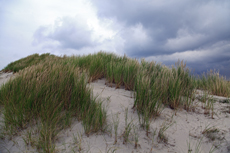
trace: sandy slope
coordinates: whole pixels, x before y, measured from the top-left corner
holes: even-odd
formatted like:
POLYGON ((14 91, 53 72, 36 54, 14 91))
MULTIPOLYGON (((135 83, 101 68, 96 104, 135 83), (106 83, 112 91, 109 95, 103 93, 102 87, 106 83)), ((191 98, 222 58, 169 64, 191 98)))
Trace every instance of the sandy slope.
MULTIPOLYGON (((84 130, 81 122, 74 120, 71 128, 61 131, 58 137, 59 137, 56 143, 56 149, 60 152, 80 152, 78 151, 95 153, 102 152, 111 152, 115 150, 120 153, 125 152, 153 152, 164 153, 168 152, 175 153, 188 153, 188 144, 190 144, 192 152, 195 152, 197 144, 201 142, 200 152, 208 153, 213 146, 217 146, 217 148, 214 152, 218 153, 220 152, 225 153, 230 152, 230 114, 228 113, 230 104, 225 104, 217 102, 214 105, 215 110, 214 119, 212 119, 210 115, 204 114, 204 109, 202 109, 202 103, 197 100, 195 100, 196 107, 194 112, 188 112, 182 109, 181 109, 176 112, 166 107, 158 118, 152 120, 151 125, 151 129, 148 137, 146 136, 146 132, 140 127, 138 115, 132 108, 134 102, 133 93, 125 90, 112 88, 105 85, 105 80, 103 79, 90 84, 93 90, 94 95, 104 101, 104 105, 108 113, 108 127, 106 133, 101 133, 93 134, 88 137, 84 134, 84 130), (131 122, 136 128, 139 136, 138 149, 134 148, 134 133, 132 129, 129 137, 130 141, 126 144, 123 144, 123 139, 122 135, 125 128, 125 109, 128 109, 128 123, 131 122), (163 123, 167 125, 172 124, 165 132, 165 136, 169 139, 167 143, 160 142, 157 137, 159 129, 161 128, 163 123), (118 142, 114 146, 114 133, 112 116, 112 115, 118 114, 119 119, 118 134, 118 142), (215 140, 213 141, 209 139, 202 134, 205 128, 214 126, 219 130, 214 136, 215 140), (155 136, 153 135, 155 130, 155 136)), ((26 146, 22 138, 25 137, 27 130, 23 130, 19 135, 11 140, 5 139, 3 143, 2 151, 7 149, 10 152, 35 152, 36 150, 30 146, 26 146)), ((217 101, 227 98, 215 96, 214 97, 217 101)), ((7 74, 1 74, 0 83, 2 82, 2 78, 6 78, 7 74)), ((197 95, 198 96, 203 93, 200 90, 197 95)), ((34 128, 29 129, 33 130, 34 128)))

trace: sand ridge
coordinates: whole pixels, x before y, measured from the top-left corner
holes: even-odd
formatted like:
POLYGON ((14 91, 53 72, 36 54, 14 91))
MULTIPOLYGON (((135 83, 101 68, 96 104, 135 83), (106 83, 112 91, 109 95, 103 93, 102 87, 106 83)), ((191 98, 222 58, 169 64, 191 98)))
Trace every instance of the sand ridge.
MULTIPOLYGON (((195 107, 194 111, 188 112, 182 108, 176 111, 166 107, 158 118, 152 119, 150 126, 150 132, 147 138, 145 129, 140 127, 138 113, 132 109, 134 103, 133 92, 122 89, 117 89, 109 87, 105 85, 106 81, 105 79, 101 79, 89 84, 93 91, 93 94, 103 101, 103 104, 106 108, 108 116, 108 126, 105 132, 91 134, 88 138, 84 133, 84 129, 81 123, 76 120, 73 120, 73 125, 69 128, 61 131, 58 136, 58 140, 56 142, 56 148, 57 152, 90 152, 94 153, 103 152, 101 153, 114 151, 122 153, 131 152, 150 152, 167 153, 165 152, 174 153, 187 153, 189 149, 189 143, 191 153, 194 153, 200 141, 200 151, 204 153, 209 152, 211 148, 216 146, 218 148, 213 152, 218 153, 225 153, 230 152, 230 115, 228 111, 230 104, 217 102, 214 105, 215 112, 213 120, 209 114, 204 114, 203 104, 196 98, 194 102, 195 107), (127 114, 128 116, 128 122, 133 125, 127 144, 123 144, 123 135, 125 128, 125 118, 126 110, 128 110, 127 114), (112 116, 116 115, 117 114, 119 118, 118 135, 118 140, 117 144, 114 144, 114 133, 112 116), (214 126, 219 131, 213 136, 216 140, 210 140, 210 138, 205 135, 204 130, 214 126), (164 126, 170 125, 166 131, 164 132, 165 136, 168 140, 167 142, 161 142, 158 137, 159 130, 164 126), (134 134, 133 130, 135 126, 138 136, 138 146, 136 150, 134 147, 134 134)), ((0 152, 7 152, 7 150, 10 152, 36 152, 36 149, 30 146, 26 146, 23 139, 25 136, 28 130, 35 130, 37 127, 32 127, 22 131, 10 140, 6 139, 1 142, 1 147, 0 152)), ((0 84, 4 83, 9 79, 11 74, 2 73, 0 76, 0 84)), ((225 99, 225 97, 213 96, 218 101, 225 99)), ((202 95, 202 91, 197 91, 197 96, 202 95)))

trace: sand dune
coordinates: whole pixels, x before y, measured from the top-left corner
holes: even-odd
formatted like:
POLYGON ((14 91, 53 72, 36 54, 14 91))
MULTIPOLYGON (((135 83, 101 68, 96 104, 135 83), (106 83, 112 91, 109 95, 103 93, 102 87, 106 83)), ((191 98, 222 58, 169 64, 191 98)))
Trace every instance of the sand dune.
MULTIPOLYGON (((103 79, 94 82, 88 85, 93 89, 93 94, 105 102, 102 102, 106 108, 108 116, 108 125, 106 132, 93 134, 88 137, 84 134, 84 129, 81 123, 76 120, 74 120, 71 127, 60 132, 56 144, 56 148, 58 152, 90 152, 94 153, 103 152, 112 152, 115 150, 120 153, 135 152, 180 153, 187 153, 190 149, 191 153, 194 153, 198 148, 200 152, 207 153, 212 149, 216 147, 215 153, 225 153, 230 152, 230 104, 221 102, 227 98, 216 96, 211 97, 215 99, 214 108, 214 119, 212 119, 211 114, 206 114, 204 109, 202 107, 203 103, 198 100, 203 93, 202 91, 197 91, 197 97, 194 102, 194 111, 188 112, 181 108, 176 111, 169 108, 165 108, 159 117, 152 120, 150 126, 150 132, 147 138, 145 129, 140 127, 138 113, 132 109, 134 103, 133 92, 124 90, 112 88, 105 85, 106 81, 103 79), (125 129, 125 121, 126 109, 127 111, 127 121, 132 127, 127 144, 123 144, 123 136, 125 129), (116 113, 119 119, 118 132, 118 140, 116 144, 114 144, 114 139, 115 139, 112 116, 116 117, 116 113), (165 142, 158 137, 159 129, 169 126, 167 130, 164 133, 165 142), (134 142, 135 138, 133 129, 136 129, 136 134, 138 134, 138 144, 136 150, 134 147, 134 142)), ((10 140, 6 137, 3 141, 2 139, 0 152, 36 152, 36 149, 24 143, 23 137, 25 137, 28 130, 32 131, 36 129, 36 127, 32 127, 21 132, 10 140)), ((0 85, 6 82, 13 73, 0 73, 0 85)), ((1 114, 1 122, 3 116, 1 114)))

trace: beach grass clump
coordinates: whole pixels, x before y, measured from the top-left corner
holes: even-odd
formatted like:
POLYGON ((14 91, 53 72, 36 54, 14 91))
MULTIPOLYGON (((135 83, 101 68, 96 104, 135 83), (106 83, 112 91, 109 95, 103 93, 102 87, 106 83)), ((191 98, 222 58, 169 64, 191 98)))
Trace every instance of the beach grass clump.
MULTIPOLYGON (((153 62, 148 63, 142 60, 141 65, 142 65, 136 79, 135 88, 135 98, 134 107, 142 114, 147 114, 151 117, 160 115, 160 114, 163 109, 163 105, 168 106, 173 109, 177 109, 178 107, 182 106, 188 110, 189 106, 191 106, 191 101, 189 102, 184 101, 184 97, 191 98, 194 93, 195 86, 194 82, 194 78, 191 74, 188 68, 186 68, 186 64, 182 62, 177 62, 175 66, 170 69, 166 66, 162 66, 153 62)), ((148 118, 143 120, 144 125, 148 125, 147 124, 148 118)))
POLYGON ((182 62, 184 61, 179 62, 179 61, 175 64, 176 66, 177 67, 172 67, 168 82, 168 102, 170 107, 173 108, 177 108, 182 102, 182 105, 186 105, 181 100, 182 97, 192 97, 193 91, 195 89, 194 78, 191 74, 189 69, 187 67, 186 69, 186 64, 182 62))
POLYGON ((109 83, 114 83, 116 84, 116 88, 119 88, 120 86, 124 86, 126 90, 134 90, 135 83, 136 79, 139 69, 139 64, 137 60, 134 60, 128 59, 124 56, 123 58, 118 58, 115 60, 113 60, 108 63, 107 64, 106 74, 106 78, 109 83))
POLYGON ((134 108, 136 107, 137 110, 143 114, 144 112, 149 114, 151 116, 157 116, 161 114, 163 104, 161 100, 160 101, 161 95, 160 90, 154 90, 158 87, 154 85, 152 86, 150 86, 151 79, 147 76, 145 76, 142 74, 141 74, 137 76, 136 82, 135 93, 135 97, 134 108))
MULTIPOLYGON (((106 53, 101 51, 96 54, 92 54, 80 56, 73 56, 68 58, 67 61, 72 64, 76 67, 78 67, 82 70, 84 70, 88 71, 89 79, 88 81, 91 82, 105 77, 105 78, 109 79, 109 76, 107 70, 109 71, 110 70, 107 65, 112 62, 116 63, 116 64, 120 62, 122 59, 123 58, 119 57, 112 53, 106 53)), ((112 71, 114 74, 113 70, 112 71)))
POLYGON ((114 144, 118 143, 117 142, 118 131, 119 121, 119 114, 118 113, 114 115, 112 115, 113 124, 114 128, 114 133, 115 137, 114 144))
POLYGON ((230 85, 229 81, 227 81, 224 77, 219 75, 219 72, 211 70, 208 72, 197 79, 197 87, 200 89, 206 90, 210 92, 211 94, 219 96, 230 97, 230 85))
POLYGON ((113 56, 110 61, 109 60, 106 64, 106 79, 108 82, 109 83, 117 83, 115 82, 119 83, 117 85, 118 87, 121 81, 122 83, 121 79, 122 81, 123 73, 123 67, 125 63, 125 61, 123 61, 121 57, 113 56))
POLYGON ((94 80, 100 79, 104 77, 105 71, 104 63, 102 62, 103 60, 103 58, 99 56, 95 56, 95 55, 91 58, 91 62, 89 67, 88 70, 90 78, 89 82, 90 81, 91 82, 92 81, 96 81, 94 80))
POLYGON ((39 64, 28 67, 16 74, 16 77, 1 87, 0 94, 0 104, 5 107, 3 111, 4 119, 4 124, 5 128, 11 135, 15 135, 19 131, 27 128, 32 124, 37 124, 39 128, 39 139, 36 145, 38 149, 41 149, 45 152, 53 152, 55 147, 53 144, 56 139, 58 132, 64 128, 71 125, 71 118, 74 116, 83 121, 84 130, 87 135, 93 132, 96 132, 103 129, 106 121, 106 112, 101 103, 96 101, 96 99, 92 97, 92 92, 87 86, 87 75, 71 64, 67 63, 65 58, 61 59, 57 57, 52 57, 39 64))
POLYGON ((21 59, 13 62, 7 65, 3 70, 5 72, 18 72, 18 71, 30 66, 35 65, 42 61, 43 61, 48 57, 53 57, 55 56, 48 53, 45 54, 40 54, 42 55, 36 54, 34 54, 21 59))
MULTIPOLYGON (((96 54, 88 55, 87 59, 88 58, 89 58, 87 62, 89 63, 88 67, 84 67, 87 69, 88 69, 90 78, 90 82, 93 81, 97 80, 98 79, 104 78, 106 75, 107 66, 106 65, 110 62, 118 59, 118 57, 114 54, 110 53, 106 53, 101 51, 96 54)), ((119 63, 118 61, 117 63, 119 63)))
POLYGON ((135 85, 135 100, 133 108, 137 109, 139 118, 140 125, 146 130, 146 135, 148 136, 149 131, 150 127, 150 123, 152 118, 160 115, 164 107, 160 97, 161 95, 160 90, 156 90, 155 88, 156 88, 155 84, 152 86, 150 86, 151 78, 147 76, 146 77, 143 73, 139 73, 139 74, 137 77, 135 85))
POLYGON ((143 59, 141 61, 141 71, 145 72, 145 73, 148 77, 149 75, 151 79, 150 86, 151 86, 155 83, 155 79, 159 77, 159 76, 163 74, 162 71, 165 70, 165 66, 163 66, 159 63, 153 62, 155 61, 148 62, 143 59))

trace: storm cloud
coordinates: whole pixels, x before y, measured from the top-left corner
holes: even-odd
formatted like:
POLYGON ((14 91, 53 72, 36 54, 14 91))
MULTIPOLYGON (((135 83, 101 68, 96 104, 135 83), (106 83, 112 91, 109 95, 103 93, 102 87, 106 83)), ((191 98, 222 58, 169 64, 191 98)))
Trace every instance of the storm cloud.
POLYGON ((125 0, 127 1, 119 0, 114 1, 110 0, 105 2, 101 0, 94 2, 98 9, 98 15, 103 18, 115 18, 120 22, 124 23, 125 27, 124 34, 127 37, 123 37, 127 42, 126 52, 131 56, 148 56, 164 54, 172 54, 175 52, 181 52, 189 50, 194 50, 211 45, 218 42, 230 40, 230 23, 229 19, 230 11, 230 2, 226 0, 207 1, 207 0, 200 1, 186 0, 177 0, 173 1, 157 0, 153 1, 149 0, 125 0), (126 34, 129 29, 137 28, 139 27, 147 37, 146 41, 147 45, 137 45, 133 39, 135 32, 133 34, 126 34))

